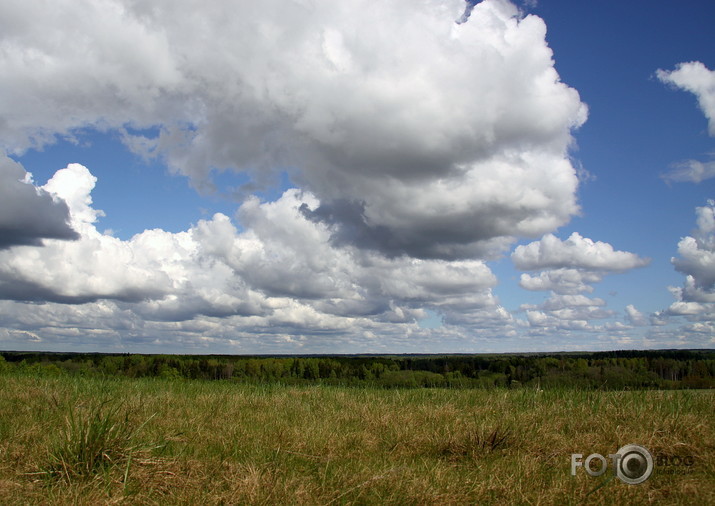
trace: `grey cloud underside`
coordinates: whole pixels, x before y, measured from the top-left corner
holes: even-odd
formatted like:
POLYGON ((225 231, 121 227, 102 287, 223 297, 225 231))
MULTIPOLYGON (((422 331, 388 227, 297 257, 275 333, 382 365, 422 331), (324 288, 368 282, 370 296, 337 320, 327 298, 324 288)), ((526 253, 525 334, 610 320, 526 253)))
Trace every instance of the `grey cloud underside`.
MULTIPOLYGON (((136 304, 126 307, 144 319, 151 321, 178 322, 189 321, 199 316, 214 318, 226 318, 236 316, 252 316, 270 313, 270 309, 262 308, 252 304, 248 301, 227 305, 213 304, 200 297, 190 294, 183 294, 179 300, 167 301, 160 296, 147 302, 147 299, 151 299, 150 294, 145 293, 142 304, 136 304)), ((124 303, 133 301, 120 301, 124 303)))
POLYGON ((69 210, 67 204, 61 200, 55 201, 49 193, 30 184, 22 182, 26 174, 23 168, 0 152, 0 250, 20 245, 42 246, 44 239, 75 240, 79 238, 79 234, 73 230, 69 223, 69 210))
POLYGON ((490 258, 498 256, 513 239, 509 234, 511 225, 534 217, 527 209, 514 209, 507 205, 495 205, 483 210, 472 210, 440 216, 432 215, 410 227, 396 228, 371 223, 365 212, 366 204, 358 201, 336 200, 319 206, 313 210, 304 204, 300 209, 306 218, 329 225, 332 229, 331 242, 338 247, 348 245, 377 251, 391 258, 403 255, 416 258, 453 260, 463 258, 490 258))
MULTIPOLYGON (((75 240, 79 238, 78 234, 68 226, 66 222, 60 219, 51 220, 51 219, 44 220, 38 219, 38 215, 34 214, 37 210, 33 210, 30 215, 33 218, 25 219, 21 218, 9 224, 0 223, 0 249, 5 249, 14 246, 26 245, 31 246, 42 246, 45 239, 75 240)), ((57 210, 60 216, 67 209, 57 205, 57 210)), ((16 206, 11 212, 6 215, 12 216, 17 210, 16 206)), ((0 209, 0 214, 7 211, 4 209, 0 209)))
POLYGON ((128 289, 118 292, 105 294, 99 293, 84 293, 77 295, 64 294, 59 290, 25 279, 9 277, 0 279, 0 300, 12 300, 22 302, 37 302, 41 303, 48 302, 77 305, 104 300, 112 300, 132 303, 136 303, 153 298, 159 298, 164 295, 160 292, 155 292, 144 289, 128 289))

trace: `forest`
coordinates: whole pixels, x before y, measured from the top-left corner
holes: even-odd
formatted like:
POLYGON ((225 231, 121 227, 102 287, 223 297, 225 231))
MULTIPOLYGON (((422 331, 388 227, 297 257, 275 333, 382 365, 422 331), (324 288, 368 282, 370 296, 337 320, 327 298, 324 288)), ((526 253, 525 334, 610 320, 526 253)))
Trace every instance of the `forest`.
POLYGON ((9 371, 44 376, 76 375, 83 376, 217 380, 248 382, 268 382, 295 385, 315 383, 346 386, 475 388, 518 387, 546 388, 561 387, 587 389, 695 389, 715 387, 715 350, 658 350, 654 351, 626 351, 537 354, 409 355, 267 356, 191 355, 156 355, 88 353, 0 352, 0 373, 9 371))

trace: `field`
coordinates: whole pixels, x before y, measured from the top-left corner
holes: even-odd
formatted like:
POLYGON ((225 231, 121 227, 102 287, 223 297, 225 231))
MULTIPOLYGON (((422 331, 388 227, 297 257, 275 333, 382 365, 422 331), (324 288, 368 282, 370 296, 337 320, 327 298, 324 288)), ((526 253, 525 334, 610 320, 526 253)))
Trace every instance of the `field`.
POLYGON ((560 504, 607 503, 715 504, 715 391, 593 391, 558 389, 386 389, 312 385, 290 386, 275 384, 252 385, 225 381, 60 377, 0 374, 0 503, 5 504, 479 504, 560 504), (591 477, 580 468, 575 477, 570 474, 571 453, 608 455, 629 442, 646 446, 658 461, 652 476, 641 485, 628 485, 612 477, 611 468, 601 477, 591 477))

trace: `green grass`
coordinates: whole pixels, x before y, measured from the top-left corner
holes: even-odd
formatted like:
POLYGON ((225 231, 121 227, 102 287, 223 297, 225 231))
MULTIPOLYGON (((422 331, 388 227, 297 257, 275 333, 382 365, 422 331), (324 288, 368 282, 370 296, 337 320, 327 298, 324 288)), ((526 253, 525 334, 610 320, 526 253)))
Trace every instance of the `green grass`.
POLYGON ((130 504, 551 504, 612 503, 715 504, 715 430, 712 412, 714 391, 626 391, 396 389, 391 390, 314 386, 244 385, 227 382, 141 380, 101 380, 65 377, 38 378, 0 375, 0 504, 96 504, 120 502, 130 504), (613 480, 586 497, 607 478, 591 478, 582 470, 574 477, 570 475, 570 454, 611 453, 629 442, 644 445, 656 456, 693 456, 693 466, 660 466, 644 484, 632 486, 613 480))
POLYGON ((118 401, 110 397, 91 399, 85 404, 81 401, 67 405, 65 423, 61 428, 49 451, 49 463, 44 472, 50 479, 59 478, 69 483, 78 479, 86 479, 112 468, 121 467, 125 469, 124 480, 126 482, 132 462, 152 450, 162 448, 162 444, 146 444, 139 441, 139 433, 151 417, 138 426, 131 421, 129 411, 118 401))

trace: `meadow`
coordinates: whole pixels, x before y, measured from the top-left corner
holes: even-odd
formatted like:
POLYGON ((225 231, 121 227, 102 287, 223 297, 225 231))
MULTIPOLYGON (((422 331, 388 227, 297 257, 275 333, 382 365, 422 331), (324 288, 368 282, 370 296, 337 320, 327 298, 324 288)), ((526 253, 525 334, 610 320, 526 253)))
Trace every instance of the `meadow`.
POLYGON ((44 377, 28 374, 0 374, 0 504, 587 504, 715 504, 715 390, 621 391, 522 388, 466 389, 434 388, 378 388, 316 385, 248 384, 238 382, 148 378, 44 377), (612 477, 611 468, 602 477, 591 477, 580 468, 575 477, 570 473, 571 453, 608 455, 629 442, 646 446, 658 461, 651 478, 639 485, 628 485, 612 477))

